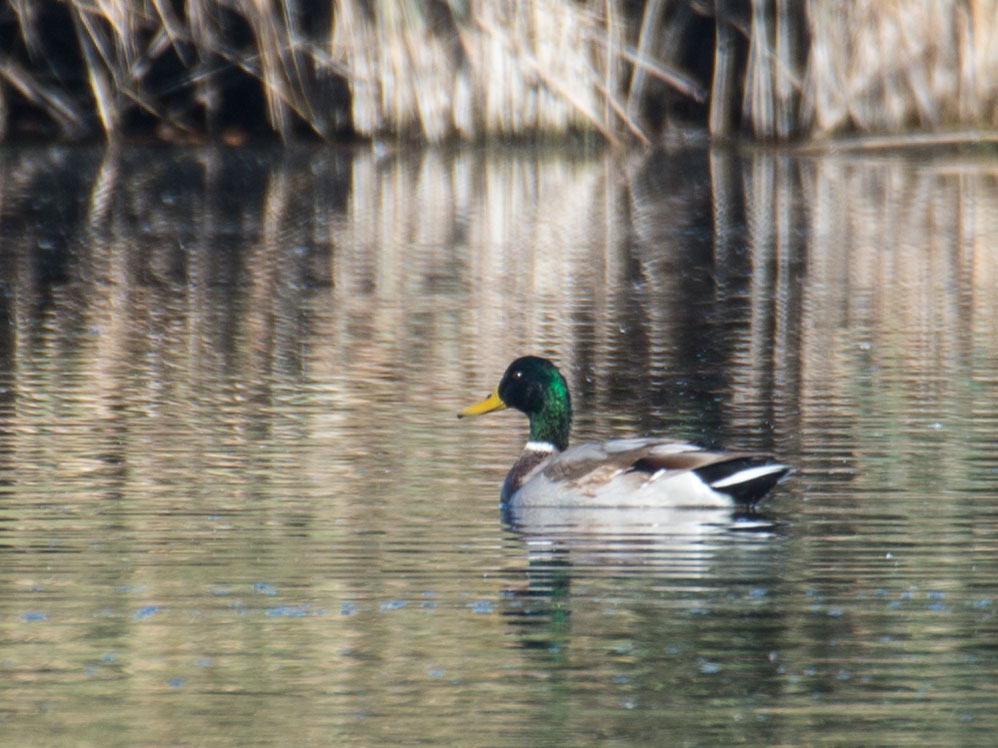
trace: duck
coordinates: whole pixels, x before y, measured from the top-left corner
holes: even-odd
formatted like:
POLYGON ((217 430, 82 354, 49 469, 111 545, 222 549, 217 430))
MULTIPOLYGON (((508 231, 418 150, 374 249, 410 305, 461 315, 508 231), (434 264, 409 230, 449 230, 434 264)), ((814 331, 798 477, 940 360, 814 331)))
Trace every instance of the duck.
POLYGON ((791 472, 791 467, 762 454, 711 450, 691 442, 658 437, 618 438, 569 446, 572 412, 568 383, 555 364, 547 358, 530 355, 518 358, 508 366, 495 390, 483 400, 459 411, 458 418, 473 417, 509 408, 519 410, 529 418, 529 436, 520 454, 506 476, 499 495, 503 509, 521 510, 544 507, 684 507, 745 509, 754 507, 773 487, 791 472))

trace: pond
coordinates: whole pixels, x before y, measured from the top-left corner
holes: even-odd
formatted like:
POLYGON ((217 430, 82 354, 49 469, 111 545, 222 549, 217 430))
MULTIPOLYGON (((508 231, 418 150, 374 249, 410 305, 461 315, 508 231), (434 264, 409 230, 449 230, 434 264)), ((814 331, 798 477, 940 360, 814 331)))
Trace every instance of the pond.
POLYGON ((9 745, 650 745, 992 745, 998 725, 998 459, 998 156, 985 149, 809 153, 688 147, 647 154, 554 147, 433 150, 78 147, 0 149, 0 730, 9 745), (572 388, 575 441, 653 433, 772 453, 796 468, 749 517, 711 509, 648 515, 626 509, 576 522, 509 526, 499 510, 499 486, 526 436, 526 420, 513 410, 459 422, 455 413, 493 389, 508 362, 526 352, 554 358, 572 388))

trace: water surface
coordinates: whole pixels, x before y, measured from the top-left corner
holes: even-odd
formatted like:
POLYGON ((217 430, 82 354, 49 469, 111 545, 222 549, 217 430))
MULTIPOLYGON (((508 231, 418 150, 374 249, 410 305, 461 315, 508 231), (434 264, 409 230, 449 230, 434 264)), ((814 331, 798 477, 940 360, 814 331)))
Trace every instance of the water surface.
POLYGON ((696 150, 631 156, 553 149, 382 152, 51 148, 0 150, 0 729, 10 745, 720 745, 992 745, 996 728, 998 519, 995 432, 998 419, 998 159, 979 151, 816 155, 696 150), (775 453, 798 469, 751 518, 720 512, 627 513, 509 526, 498 511, 498 487, 524 438, 525 420, 510 411, 459 423, 455 412, 492 389, 509 360, 528 351, 556 358, 573 389, 576 440, 653 432, 775 453))

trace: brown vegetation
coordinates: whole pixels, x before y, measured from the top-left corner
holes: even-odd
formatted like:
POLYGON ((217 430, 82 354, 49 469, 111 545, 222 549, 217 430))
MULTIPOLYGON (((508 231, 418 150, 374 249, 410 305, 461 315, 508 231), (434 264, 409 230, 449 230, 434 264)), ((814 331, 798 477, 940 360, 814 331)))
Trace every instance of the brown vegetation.
POLYGON ((648 0, 643 3, 603 0, 332 0, 320 7, 297 0, 195 0, 182 4, 158 0, 68 0, 64 3, 6 0, 0 13, 0 136, 80 137, 155 132, 162 138, 225 134, 236 141, 257 133, 275 133, 285 139, 306 131, 327 139, 347 134, 441 140, 599 132, 608 140, 647 142, 663 132, 694 128, 716 135, 750 134, 765 139, 816 137, 844 132, 889 133, 995 127, 998 122, 998 0, 855 0, 752 0, 648 0))

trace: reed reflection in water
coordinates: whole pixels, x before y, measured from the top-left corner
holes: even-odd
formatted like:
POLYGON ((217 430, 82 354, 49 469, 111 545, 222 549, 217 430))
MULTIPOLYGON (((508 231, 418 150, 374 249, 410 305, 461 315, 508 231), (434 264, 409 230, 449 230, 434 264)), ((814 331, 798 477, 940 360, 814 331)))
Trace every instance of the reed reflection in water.
POLYGON ((569 744, 674 742, 987 744, 998 725, 994 712, 995 439, 998 416, 998 162, 983 154, 817 156, 694 150, 637 157, 542 149, 408 153, 55 148, 0 150, 0 555, 1 719, 12 743, 295 743, 569 744), (499 483, 521 444, 525 423, 509 414, 458 424, 455 412, 493 387, 508 361, 526 351, 556 357, 573 390, 576 440, 655 432, 777 453, 799 469, 750 525, 724 513, 608 522, 605 516, 503 527, 496 505, 499 483))

